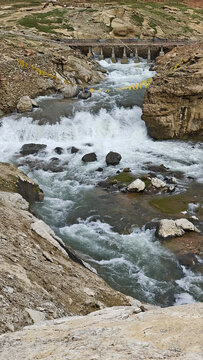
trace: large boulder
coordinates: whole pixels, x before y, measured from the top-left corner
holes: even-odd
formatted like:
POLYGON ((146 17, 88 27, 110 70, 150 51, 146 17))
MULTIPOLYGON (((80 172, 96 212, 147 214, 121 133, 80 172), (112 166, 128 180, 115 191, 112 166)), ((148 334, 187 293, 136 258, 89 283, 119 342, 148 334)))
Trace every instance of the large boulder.
POLYGON ((0 190, 3 191, 13 193, 17 193, 16 192, 23 196, 24 199, 31 203, 34 201, 37 201, 42 200, 44 195, 43 192, 37 184, 25 174, 13 165, 6 163, 0 163, 0 190))
POLYGON ((30 155, 32 154, 36 154, 41 151, 43 150, 48 146, 44 144, 40 144, 30 143, 28 144, 24 144, 21 148, 20 153, 24 156, 30 155))
POLYGON ((186 231, 190 231, 199 232, 199 230, 195 227, 193 223, 184 218, 180 218, 182 219, 173 220, 169 219, 164 219, 160 220, 159 224, 158 224, 156 232, 157 236, 161 239, 167 239, 175 237, 182 236, 186 231))
POLYGON ((112 152, 112 151, 108 153, 106 157, 106 161, 107 165, 114 165, 112 166, 118 165, 121 159, 122 158, 120 154, 116 152, 112 152))
POLYGON ((28 96, 24 96, 22 97, 21 97, 17 105, 17 108, 18 112, 23 113, 23 112, 32 111, 33 105, 31 98, 28 96))
POLYGON ((68 84, 64 86, 61 90, 61 92, 65 99, 66 98, 72 98, 77 96, 79 92, 79 88, 78 86, 74 86, 70 84, 68 84))
POLYGON ((130 192, 139 192, 144 190, 145 188, 145 184, 142 180, 138 179, 136 179, 136 180, 132 182, 132 183, 128 185, 127 190, 130 192))
POLYGON ((82 157, 82 161, 87 163, 88 162, 93 162, 97 161, 97 157, 95 153, 93 152, 91 153, 86 154, 82 157))

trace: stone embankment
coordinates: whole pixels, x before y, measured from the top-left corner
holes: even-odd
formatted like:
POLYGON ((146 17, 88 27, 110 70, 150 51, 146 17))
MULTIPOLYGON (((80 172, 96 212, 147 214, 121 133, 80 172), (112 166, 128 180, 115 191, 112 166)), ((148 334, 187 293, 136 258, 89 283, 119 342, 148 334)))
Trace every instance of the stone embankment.
POLYGON ((0 336, 0 344, 1 350, 0 359, 14 359, 19 360, 38 359, 51 360, 49 359, 66 360, 84 360, 88 359, 95 360, 139 360, 160 359, 201 360, 203 355, 201 347, 202 333, 202 320, 201 316, 203 309, 203 304, 198 304, 184 305, 175 307, 171 307, 163 309, 154 307, 145 312, 141 312, 139 307, 135 304, 130 307, 115 307, 101 310, 85 316, 76 316, 50 321, 25 328, 21 331, 0 336))
POLYGON ((1 320, 0 333, 18 330, 27 325, 47 319, 52 319, 65 316, 86 314, 90 312, 110 306, 119 305, 129 305, 131 299, 113 290, 84 262, 54 234, 50 227, 33 215, 29 210, 29 204, 25 199, 30 201, 39 200, 44 196, 38 185, 11 164, 0 163, 0 316, 1 320))
POLYGON ((176 48, 175 48, 164 56, 157 59, 156 64, 154 68, 157 73, 151 85, 146 92, 143 108, 143 113, 142 118, 145 122, 150 136, 156 139, 182 139, 190 137, 194 135, 202 139, 203 137, 203 42, 176 48))

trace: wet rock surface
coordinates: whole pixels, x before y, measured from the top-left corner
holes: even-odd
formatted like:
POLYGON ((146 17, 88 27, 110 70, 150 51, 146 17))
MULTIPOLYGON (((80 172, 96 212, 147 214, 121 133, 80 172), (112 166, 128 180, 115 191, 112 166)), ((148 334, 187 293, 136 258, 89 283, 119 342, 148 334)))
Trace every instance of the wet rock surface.
POLYGON ((119 153, 111 151, 112 152, 109 152, 106 156, 106 161, 107 165, 114 165, 112 166, 118 165, 121 159, 121 155, 119 153))
POLYGON ((30 155, 32 154, 36 154, 41 151, 46 149, 47 145, 41 144, 29 143, 31 144, 24 144, 20 150, 20 153, 24 156, 30 155))
POLYGON ((85 154, 82 158, 82 161, 86 163, 89 162, 93 162, 97 161, 97 157, 95 153, 87 153, 89 154, 85 154))

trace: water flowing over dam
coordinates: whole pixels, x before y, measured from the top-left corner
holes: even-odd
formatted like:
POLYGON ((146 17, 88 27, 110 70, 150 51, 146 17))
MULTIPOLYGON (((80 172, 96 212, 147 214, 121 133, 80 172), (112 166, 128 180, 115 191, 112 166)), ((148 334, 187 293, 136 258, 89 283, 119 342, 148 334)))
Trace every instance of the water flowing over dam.
MULTIPOLYGON (((155 141, 148 136, 145 124, 141 119, 145 87, 136 91, 113 92, 109 93, 95 91, 87 101, 79 99, 64 99, 59 95, 41 97, 37 99, 40 107, 27 115, 15 113, 3 118, 0 129, 0 160, 15 163, 41 186, 45 193, 44 201, 35 205, 34 209, 38 216, 48 223, 63 240, 80 254, 82 258, 89 262, 110 285, 121 291, 144 301, 163 306, 201 301, 202 275, 197 272, 180 265, 175 255, 156 239, 154 230, 145 230, 144 226, 152 217, 150 208, 139 197, 133 205, 131 199, 119 193, 108 193, 96 186, 98 182, 116 174, 118 170, 128 167, 137 175, 147 173, 145 164, 159 165, 163 164, 172 171, 181 172, 186 176, 179 180, 179 192, 190 187, 188 176, 194 179, 197 185, 203 182, 202 165, 202 144, 198 142, 172 141, 155 141), (28 143, 47 144, 46 150, 36 155, 30 155, 25 158, 18 156, 22 145, 28 143), (61 172, 52 172, 38 166, 41 162, 46 164, 54 157, 60 158, 61 172), (116 167, 106 166, 105 157, 110 150, 121 154, 122 160, 116 167), (82 155, 95 151, 98 161, 85 164, 81 161, 82 155), (76 153, 71 153, 71 146, 80 150, 76 153), (62 148, 60 155, 55 152, 56 147, 62 148), (100 167, 104 171, 97 171, 100 167)), ((154 73, 150 70, 146 59, 135 64, 134 59, 129 59, 128 64, 112 63, 110 58, 99 62, 108 72, 107 80, 93 87, 97 89, 106 88, 111 89, 122 87, 153 77, 154 73)), ((191 214, 193 208, 191 203, 191 214)))

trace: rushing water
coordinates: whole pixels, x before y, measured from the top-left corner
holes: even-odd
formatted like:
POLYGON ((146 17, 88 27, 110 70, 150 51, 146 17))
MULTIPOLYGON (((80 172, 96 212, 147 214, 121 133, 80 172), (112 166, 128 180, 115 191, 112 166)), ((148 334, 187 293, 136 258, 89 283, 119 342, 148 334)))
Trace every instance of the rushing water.
MULTIPOLYGON (((95 92, 90 100, 85 101, 76 99, 64 100, 59 95, 38 98, 40 108, 27 115, 14 114, 3 119, 0 134, 0 160, 14 162, 39 183, 45 192, 45 200, 36 206, 37 213, 70 245, 80 253, 82 257, 91 263, 102 277, 115 288, 142 300, 165 306, 201 300, 201 290, 202 280, 201 275, 179 265, 174 255, 157 241, 153 230, 145 230, 142 226, 147 220, 147 211, 135 211, 129 201, 125 204, 122 196, 109 194, 95 187, 98 181, 116 173, 116 171, 128 166, 137 174, 144 173, 143 164, 148 161, 157 165, 163 164, 173 170, 181 171, 197 180, 200 184, 203 180, 202 167, 202 149, 200 143, 177 141, 155 141, 148 137, 145 125, 141 118, 144 89, 137 91, 127 91, 108 93, 95 92), (54 173, 22 164, 22 159, 16 156, 23 144, 32 142, 47 144, 46 152, 34 156, 30 155, 26 160, 38 162, 42 161, 47 162, 53 157, 59 157, 63 172, 54 173), (123 157, 118 167, 105 167, 105 156, 110 151, 118 151, 123 157), (85 164, 81 161, 82 155, 94 151, 97 155, 97 162, 85 164), (134 225, 131 233, 124 235, 118 230, 129 221, 134 225), (57 155, 53 149, 58 146, 64 149, 63 154, 57 155), (81 150, 76 154, 71 154, 70 149, 73 145, 81 150), (103 167, 103 172, 96 171, 98 167, 103 167)), ((127 65, 113 64, 109 61, 100 61, 101 65, 109 71, 108 79, 97 88, 118 88, 144 80, 154 75, 144 61, 138 64, 131 62, 127 65)))

